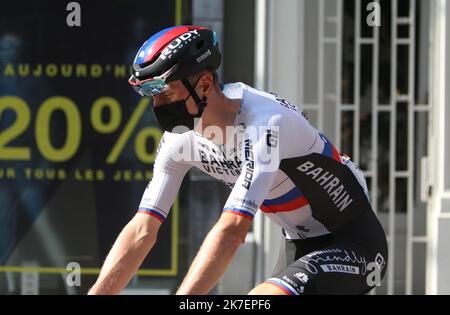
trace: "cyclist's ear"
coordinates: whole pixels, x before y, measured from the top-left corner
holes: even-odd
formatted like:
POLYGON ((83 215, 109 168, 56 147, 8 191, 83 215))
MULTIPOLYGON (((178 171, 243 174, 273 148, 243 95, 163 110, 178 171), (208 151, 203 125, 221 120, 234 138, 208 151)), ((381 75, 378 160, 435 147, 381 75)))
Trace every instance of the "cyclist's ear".
POLYGON ((212 73, 208 71, 204 71, 206 72, 201 73, 201 78, 200 78, 198 86, 199 90, 198 91, 199 95, 202 95, 206 97, 209 97, 212 92, 213 91, 215 86, 215 82, 214 77, 212 73))

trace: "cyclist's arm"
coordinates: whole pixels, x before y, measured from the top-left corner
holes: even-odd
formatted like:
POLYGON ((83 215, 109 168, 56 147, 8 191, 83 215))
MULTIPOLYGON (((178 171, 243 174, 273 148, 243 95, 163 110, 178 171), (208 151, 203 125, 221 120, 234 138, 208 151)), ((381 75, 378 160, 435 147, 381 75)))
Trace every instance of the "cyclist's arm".
POLYGON ((152 248, 156 241, 157 235, 161 222, 155 218, 138 212, 133 219, 127 224, 120 234, 107 257, 97 281, 88 294, 117 294, 125 287, 141 264, 145 257, 152 248))
POLYGON ((125 287, 155 243, 158 231, 160 226, 166 218, 173 203, 182 181, 190 166, 173 160, 172 152, 176 151, 178 144, 182 143, 183 139, 175 136, 165 134, 160 143, 154 167, 154 174, 152 179, 144 193, 136 215, 126 226, 120 234, 107 257, 98 279, 96 283, 89 293, 92 294, 117 294, 125 287))
POLYGON ((207 294, 217 283, 226 270, 238 248, 243 242, 251 224, 250 220, 228 213, 223 213, 220 219, 211 230, 208 234, 203 243, 180 287, 176 294, 207 294))
POLYGON ((210 231, 206 237, 177 292, 178 295, 205 295, 216 285, 225 272, 240 245, 244 242, 247 233, 251 225, 252 217, 242 216, 235 213, 224 211, 219 220, 210 231))

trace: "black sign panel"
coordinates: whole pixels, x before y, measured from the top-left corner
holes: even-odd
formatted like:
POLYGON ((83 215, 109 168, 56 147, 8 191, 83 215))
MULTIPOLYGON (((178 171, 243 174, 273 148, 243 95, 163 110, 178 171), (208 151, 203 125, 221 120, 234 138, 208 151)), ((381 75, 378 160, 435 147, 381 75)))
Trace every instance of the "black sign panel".
MULTIPOLYGON (((175 24, 176 1, 116 1, 104 2, 76 1, 77 6, 67 6, 70 1, 3 1, 0 6, 0 271, 19 271, 30 270, 53 273, 64 271, 69 262, 79 262, 85 275, 98 273, 101 264, 124 225, 133 217, 152 172, 156 148, 162 133, 154 121, 148 99, 139 97, 127 83, 131 64, 140 45, 150 36, 160 30, 175 24)), ((177 205, 176 201, 169 217, 161 228, 157 244, 145 261, 139 273, 145 275, 177 275, 177 205)))

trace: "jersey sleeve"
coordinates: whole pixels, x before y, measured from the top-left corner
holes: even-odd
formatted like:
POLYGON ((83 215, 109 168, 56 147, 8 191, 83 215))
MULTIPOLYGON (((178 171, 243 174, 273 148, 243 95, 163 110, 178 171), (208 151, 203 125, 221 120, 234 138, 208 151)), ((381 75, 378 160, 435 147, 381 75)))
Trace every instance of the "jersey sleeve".
POLYGON ((180 187, 182 181, 185 175, 191 166, 182 160, 177 158, 176 154, 180 153, 180 145, 187 144, 185 135, 173 134, 166 132, 161 139, 158 148, 154 165, 153 176, 145 190, 138 208, 138 212, 150 215, 162 222, 166 219, 180 187))
POLYGON ((256 132, 246 132, 241 147, 242 155, 241 173, 232 190, 225 204, 223 211, 239 215, 251 220, 264 200, 272 186, 276 177, 280 162, 283 157, 285 151, 284 144, 280 143, 281 135, 284 135, 287 130, 281 115, 276 115, 269 120, 265 127, 258 127, 262 124, 258 124, 256 132))

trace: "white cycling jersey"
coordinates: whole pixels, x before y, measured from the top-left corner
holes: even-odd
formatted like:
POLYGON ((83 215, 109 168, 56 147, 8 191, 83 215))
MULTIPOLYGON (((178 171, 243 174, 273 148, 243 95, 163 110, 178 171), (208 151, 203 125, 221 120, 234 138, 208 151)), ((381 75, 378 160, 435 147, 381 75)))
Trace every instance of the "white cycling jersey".
POLYGON ((241 105, 235 119, 233 137, 236 141, 222 145, 216 144, 192 130, 181 134, 165 132, 160 142, 154 166, 154 174, 143 195, 138 211, 147 213, 163 221, 167 216, 186 173, 193 166, 223 182, 232 189, 223 211, 230 212, 251 219, 259 209, 283 228, 287 238, 294 239, 315 237, 337 231, 368 206, 367 186, 361 171, 350 159, 341 156, 330 141, 319 131, 313 127, 298 108, 273 94, 255 89, 242 83, 232 83, 224 86, 223 91, 228 98, 241 99, 241 105))

